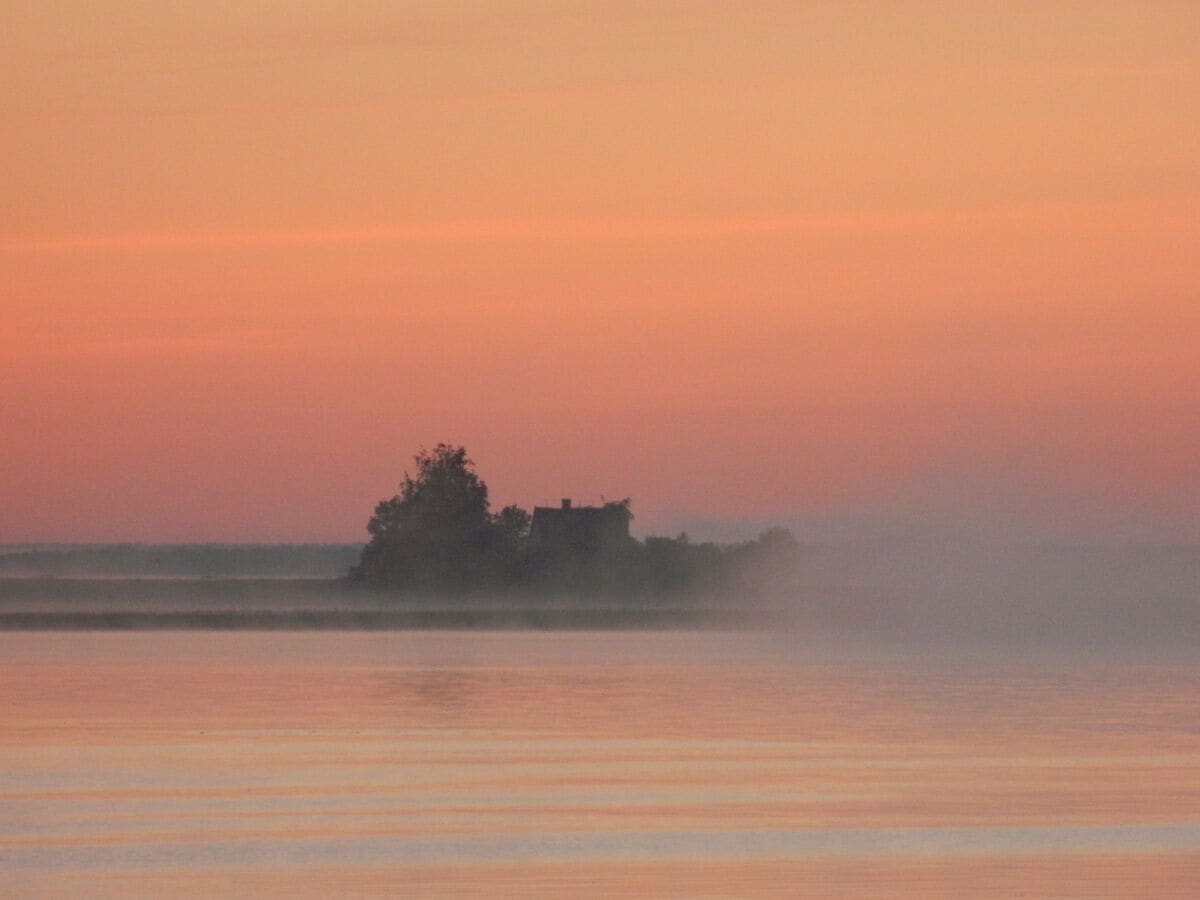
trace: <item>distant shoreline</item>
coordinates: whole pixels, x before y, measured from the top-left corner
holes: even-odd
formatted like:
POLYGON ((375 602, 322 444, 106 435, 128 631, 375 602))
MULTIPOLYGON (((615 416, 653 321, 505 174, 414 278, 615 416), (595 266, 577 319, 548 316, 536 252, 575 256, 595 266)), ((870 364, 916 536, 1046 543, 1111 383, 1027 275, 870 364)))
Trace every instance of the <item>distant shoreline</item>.
POLYGON ((461 610, 435 609, 371 610, 278 610, 152 612, 0 612, 0 631, 177 631, 181 630, 266 631, 400 630, 655 630, 733 628, 752 624, 744 613, 723 610, 655 609, 548 608, 544 609, 493 609, 461 610))
POLYGON ((123 631, 176 630, 300 631, 323 630, 536 630, 728 628, 750 626, 752 618, 745 608, 714 607, 677 598, 638 598, 605 596, 521 595, 408 596, 358 587, 339 579, 293 577, 273 578, 230 577, 214 578, 174 577, 0 577, 0 631, 53 631, 76 630, 123 631))

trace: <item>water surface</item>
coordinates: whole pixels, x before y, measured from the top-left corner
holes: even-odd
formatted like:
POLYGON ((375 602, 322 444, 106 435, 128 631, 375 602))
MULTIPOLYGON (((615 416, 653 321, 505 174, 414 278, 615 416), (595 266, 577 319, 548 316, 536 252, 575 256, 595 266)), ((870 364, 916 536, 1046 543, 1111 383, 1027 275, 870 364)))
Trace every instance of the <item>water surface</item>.
POLYGON ((6 896, 300 894, 770 896, 1193 896, 1200 877, 1200 667, 1185 662, 877 651, 807 645, 786 634, 620 633, 13 633, 0 635, 0 864, 6 896))

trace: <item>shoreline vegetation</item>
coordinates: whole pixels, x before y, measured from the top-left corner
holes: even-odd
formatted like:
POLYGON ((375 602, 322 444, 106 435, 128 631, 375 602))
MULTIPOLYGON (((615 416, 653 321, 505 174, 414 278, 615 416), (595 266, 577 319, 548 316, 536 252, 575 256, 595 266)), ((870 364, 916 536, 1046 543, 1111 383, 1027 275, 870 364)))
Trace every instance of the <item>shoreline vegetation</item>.
POLYGON ((176 612, 0 612, 0 631, 124 631, 147 630, 296 631, 421 630, 440 631, 463 630, 614 630, 749 629, 762 624, 755 618, 729 609, 609 608, 586 607, 575 609, 568 608, 308 610, 232 610, 176 612))

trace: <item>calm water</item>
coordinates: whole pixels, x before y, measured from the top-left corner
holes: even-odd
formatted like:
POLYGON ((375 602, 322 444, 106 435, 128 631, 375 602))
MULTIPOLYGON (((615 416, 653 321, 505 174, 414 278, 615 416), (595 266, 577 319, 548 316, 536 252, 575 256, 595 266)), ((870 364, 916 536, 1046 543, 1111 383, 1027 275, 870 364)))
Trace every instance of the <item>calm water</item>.
POLYGON ((352 895, 461 896, 1200 896, 1200 665, 1070 659, 843 653, 828 647, 801 647, 789 636, 719 634, 309 634, 261 633, 23 634, 0 634, 0 892, 8 896, 352 895))

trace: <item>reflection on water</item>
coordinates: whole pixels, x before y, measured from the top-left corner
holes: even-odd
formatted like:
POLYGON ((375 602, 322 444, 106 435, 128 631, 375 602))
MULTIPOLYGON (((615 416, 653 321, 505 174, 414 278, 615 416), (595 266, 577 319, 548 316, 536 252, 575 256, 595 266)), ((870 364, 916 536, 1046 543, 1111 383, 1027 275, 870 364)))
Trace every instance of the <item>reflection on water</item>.
POLYGON ((804 896, 1193 896, 1200 879, 1200 667, 1085 661, 845 657, 762 635, 635 634, 7 634, 0 637, 0 843, 1 895, 298 894, 804 896))
POLYGON ((460 717, 466 715, 473 700, 480 695, 480 675, 461 670, 433 668, 398 672, 386 672, 379 675, 382 686, 382 692, 387 702, 399 704, 404 708, 424 706, 447 715, 460 717))

